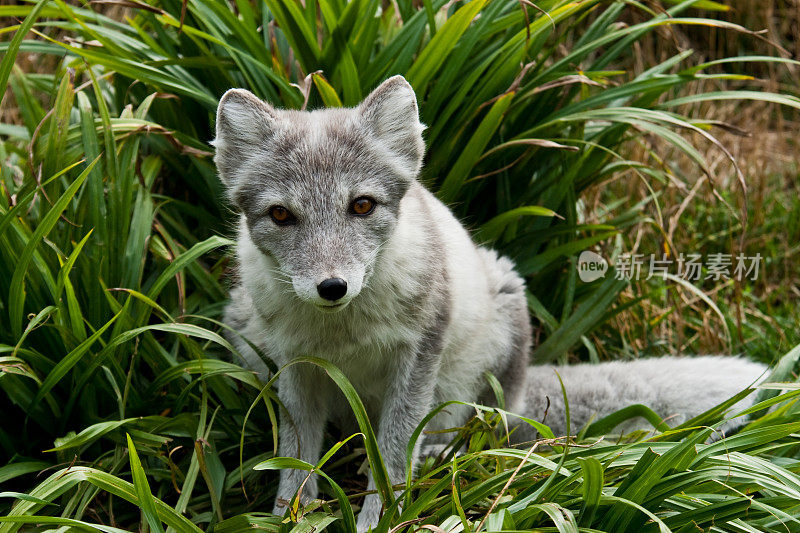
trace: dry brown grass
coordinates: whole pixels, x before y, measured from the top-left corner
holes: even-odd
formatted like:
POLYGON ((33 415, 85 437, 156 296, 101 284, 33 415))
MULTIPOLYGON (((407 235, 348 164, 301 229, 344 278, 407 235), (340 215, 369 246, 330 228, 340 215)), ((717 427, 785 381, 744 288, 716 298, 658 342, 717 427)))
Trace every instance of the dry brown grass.
MULTIPOLYGON (((38 54, 20 52, 17 56, 15 64, 22 72, 43 74, 56 72, 60 66, 60 58, 38 54)), ((0 123, 22 124, 22 122, 12 90, 7 85, 0 101, 0 123)), ((92 6, 92 9, 116 20, 122 21, 133 12, 130 8, 104 4, 92 6)), ((0 28, 8 27, 19 24, 21 20, 10 17, 0 17, 0 28)), ((0 0, 0 6, 21 5, 25 3, 19 0, 0 0)), ((0 41, 9 40, 13 37, 13 31, 5 34, 0 34, 0 41)), ((83 6, 84 2, 77 0, 66 1, 68 5, 83 6)), ((46 95, 40 95, 43 104, 47 106, 46 95)), ((32 40, 35 36, 31 33, 27 37, 32 40)), ((58 33, 54 33, 53 37, 58 38, 58 33)))
MULTIPOLYGON (((691 110, 693 116, 724 121, 731 129, 717 128, 711 132, 736 160, 746 179, 746 193, 740 188, 734 168, 725 152, 697 135, 690 140, 703 151, 712 173, 710 178, 678 152, 648 138, 628 146, 631 159, 648 160, 669 170, 676 178, 666 184, 646 183, 632 172, 597 188, 588 198, 588 206, 601 206, 613 198, 630 197, 629 206, 649 196, 653 187, 661 196, 647 208, 655 224, 641 223, 626 235, 629 251, 649 254, 668 249, 676 256, 681 252, 710 253, 716 251, 766 255, 767 267, 756 283, 739 284, 732 282, 702 285, 703 291, 735 323, 729 335, 717 312, 693 292, 672 284, 669 290, 646 298, 643 303, 616 317, 613 326, 633 352, 651 349, 675 352, 724 352, 744 350, 757 341, 758 329, 747 325, 758 324, 773 335, 776 342, 788 350, 799 341, 800 315, 790 301, 800 298, 800 247, 791 229, 775 222, 773 217, 784 216, 796 220, 800 213, 800 179, 800 113, 762 102, 709 102, 691 110), (719 196, 728 200, 729 206, 720 201, 719 196)), ((800 0, 773 1, 735 0, 729 13, 708 14, 762 33, 757 36, 702 27, 665 27, 637 44, 630 64, 621 66, 636 73, 683 50, 695 50, 693 61, 700 62, 722 57, 749 55, 773 55, 794 59, 800 58, 800 0)), ((734 72, 755 76, 748 88, 800 95, 800 68, 785 65, 748 63, 729 67, 734 72)), ((634 298, 653 288, 651 284, 634 284, 624 297, 634 298)), ((710 84, 693 86, 694 93, 720 89, 710 84)))

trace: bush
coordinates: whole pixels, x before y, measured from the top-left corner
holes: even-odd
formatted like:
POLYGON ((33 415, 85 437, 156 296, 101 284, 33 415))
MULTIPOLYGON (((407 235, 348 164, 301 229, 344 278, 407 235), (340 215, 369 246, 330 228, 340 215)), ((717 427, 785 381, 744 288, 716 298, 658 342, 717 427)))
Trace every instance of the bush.
MULTIPOLYGON (((447 4, 444 0, 383 2, 201 0, 115 3, 126 9, 126 21, 57 0, 0 7, 3 17, 26 17, 21 24, 0 31, 14 38, 1 44, 0 80, 9 82, 19 122, 0 125, 3 193, 0 198, 0 395, 6 417, 0 432, 0 479, 17 501, 0 530, 14 530, 21 523, 80 525, 69 520, 134 527, 140 521, 159 531, 162 520, 176 531, 196 530, 196 523, 218 531, 277 527, 277 519, 252 513, 270 506, 273 478, 251 467, 276 468, 269 443, 275 444, 275 409, 271 390, 223 354, 234 349, 220 335, 219 313, 225 299, 229 212, 224 204, 208 148, 217 98, 230 86, 244 86, 275 104, 291 108, 353 105, 389 74, 403 73, 418 92, 429 150, 423 180, 475 230, 477 238, 514 257, 530 288, 530 308, 544 335, 533 357, 540 362, 561 358, 576 348, 595 360, 597 351, 587 335, 637 299, 617 300, 626 283, 613 278, 580 285, 569 258, 642 220, 640 207, 587 225, 577 205, 587 190, 628 169, 653 182, 674 179, 663 167, 625 158, 620 148, 643 136, 655 136, 684 153, 704 172, 711 173, 700 151, 680 134, 694 131, 713 143, 714 122, 678 113, 696 103, 727 99, 758 99, 800 108, 800 100, 787 95, 730 90, 681 96, 692 83, 741 81, 743 76, 716 72, 719 63, 780 60, 740 57, 696 65, 687 51, 639 73, 613 70, 635 43, 662 25, 693 24, 749 33, 734 24, 693 16, 693 8, 724 9, 712 1, 669 2, 670 9, 654 14, 636 2, 546 0, 536 4, 479 0, 447 4), (645 22, 627 26, 618 23, 630 9, 650 14, 645 22), (35 69, 40 58, 58 58, 54 72, 35 69), (43 481, 33 473, 63 467, 43 481)), ((387 515, 383 528, 424 517, 431 524, 476 526, 487 513, 487 529, 594 528, 609 531, 679 528, 686 524, 730 524, 736 530, 776 528, 788 513, 796 523, 797 467, 795 391, 780 397, 782 408, 739 435, 706 446, 707 430, 688 427, 646 443, 567 447, 529 453, 499 448, 496 414, 477 419, 457 438, 468 439, 468 454, 425 465, 401 513, 387 515)), ((333 480, 327 494, 336 499, 306 513, 298 528, 345 530, 351 507, 333 480)), ((344 475, 354 462, 350 456, 329 467, 344 475)), ((721 413, 710 413, 702 422, 717 422, 721 413)), ((800 352, 787 355, 788 367, 800 352)))

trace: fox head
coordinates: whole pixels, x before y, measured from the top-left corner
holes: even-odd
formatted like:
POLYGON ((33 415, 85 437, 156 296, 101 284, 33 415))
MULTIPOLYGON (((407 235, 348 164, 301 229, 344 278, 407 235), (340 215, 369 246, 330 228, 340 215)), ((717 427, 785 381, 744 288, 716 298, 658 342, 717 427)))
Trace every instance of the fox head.
POLYGON ((382 244, 388 240, 397 224, 400 202, 419 172, 424 154, 423 127, 419 120, 415 93, 404 77, 396 76, 384 82, 357 107, 314 110, 310 112, 276 109, 245 90, 233 88, 223 95, 217 111, 214 160, 232 202, 242 212, 251 239, 258 249, 276 264, 277 275, 286 277, 297 297, 326 311, 341 309, 358 295, 371 275, 382 244))

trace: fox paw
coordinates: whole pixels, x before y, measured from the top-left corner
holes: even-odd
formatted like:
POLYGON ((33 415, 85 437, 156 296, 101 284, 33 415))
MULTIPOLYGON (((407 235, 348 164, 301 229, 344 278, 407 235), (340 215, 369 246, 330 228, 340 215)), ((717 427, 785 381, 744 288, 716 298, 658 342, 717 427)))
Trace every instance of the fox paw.
POLYGON ((380 519, 382 508, 382 502, 378 494, 368 494, 365 499, 364 504, 358 516, 357 523, 357 533, 366 533, 377 526, 380 519))

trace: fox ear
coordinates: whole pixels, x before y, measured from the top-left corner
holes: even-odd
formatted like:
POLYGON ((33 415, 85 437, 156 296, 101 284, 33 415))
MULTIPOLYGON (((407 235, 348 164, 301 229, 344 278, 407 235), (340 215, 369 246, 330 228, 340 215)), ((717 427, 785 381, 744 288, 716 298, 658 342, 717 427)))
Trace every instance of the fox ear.
POLYGON ((358 108, 363 118, 378 140, 382 142, 387 150, 400 158, 405 166, 416 175, 421 167, 425 148, 422 132, 424 128, 419 119, 416 96, 412 87, 402 76, 398 75, 388 79, 367 96, 358 108))
POLYGON ((277 115, 273 108, 250 92, 243 89, 230 89, 222 97, 217 108, 216 123, 216 138, 211 144, 216 148, 214 161, 223 180, 230 185, 235 177, 235 173, 248 156, 272 137, 277 123, 277 115))

